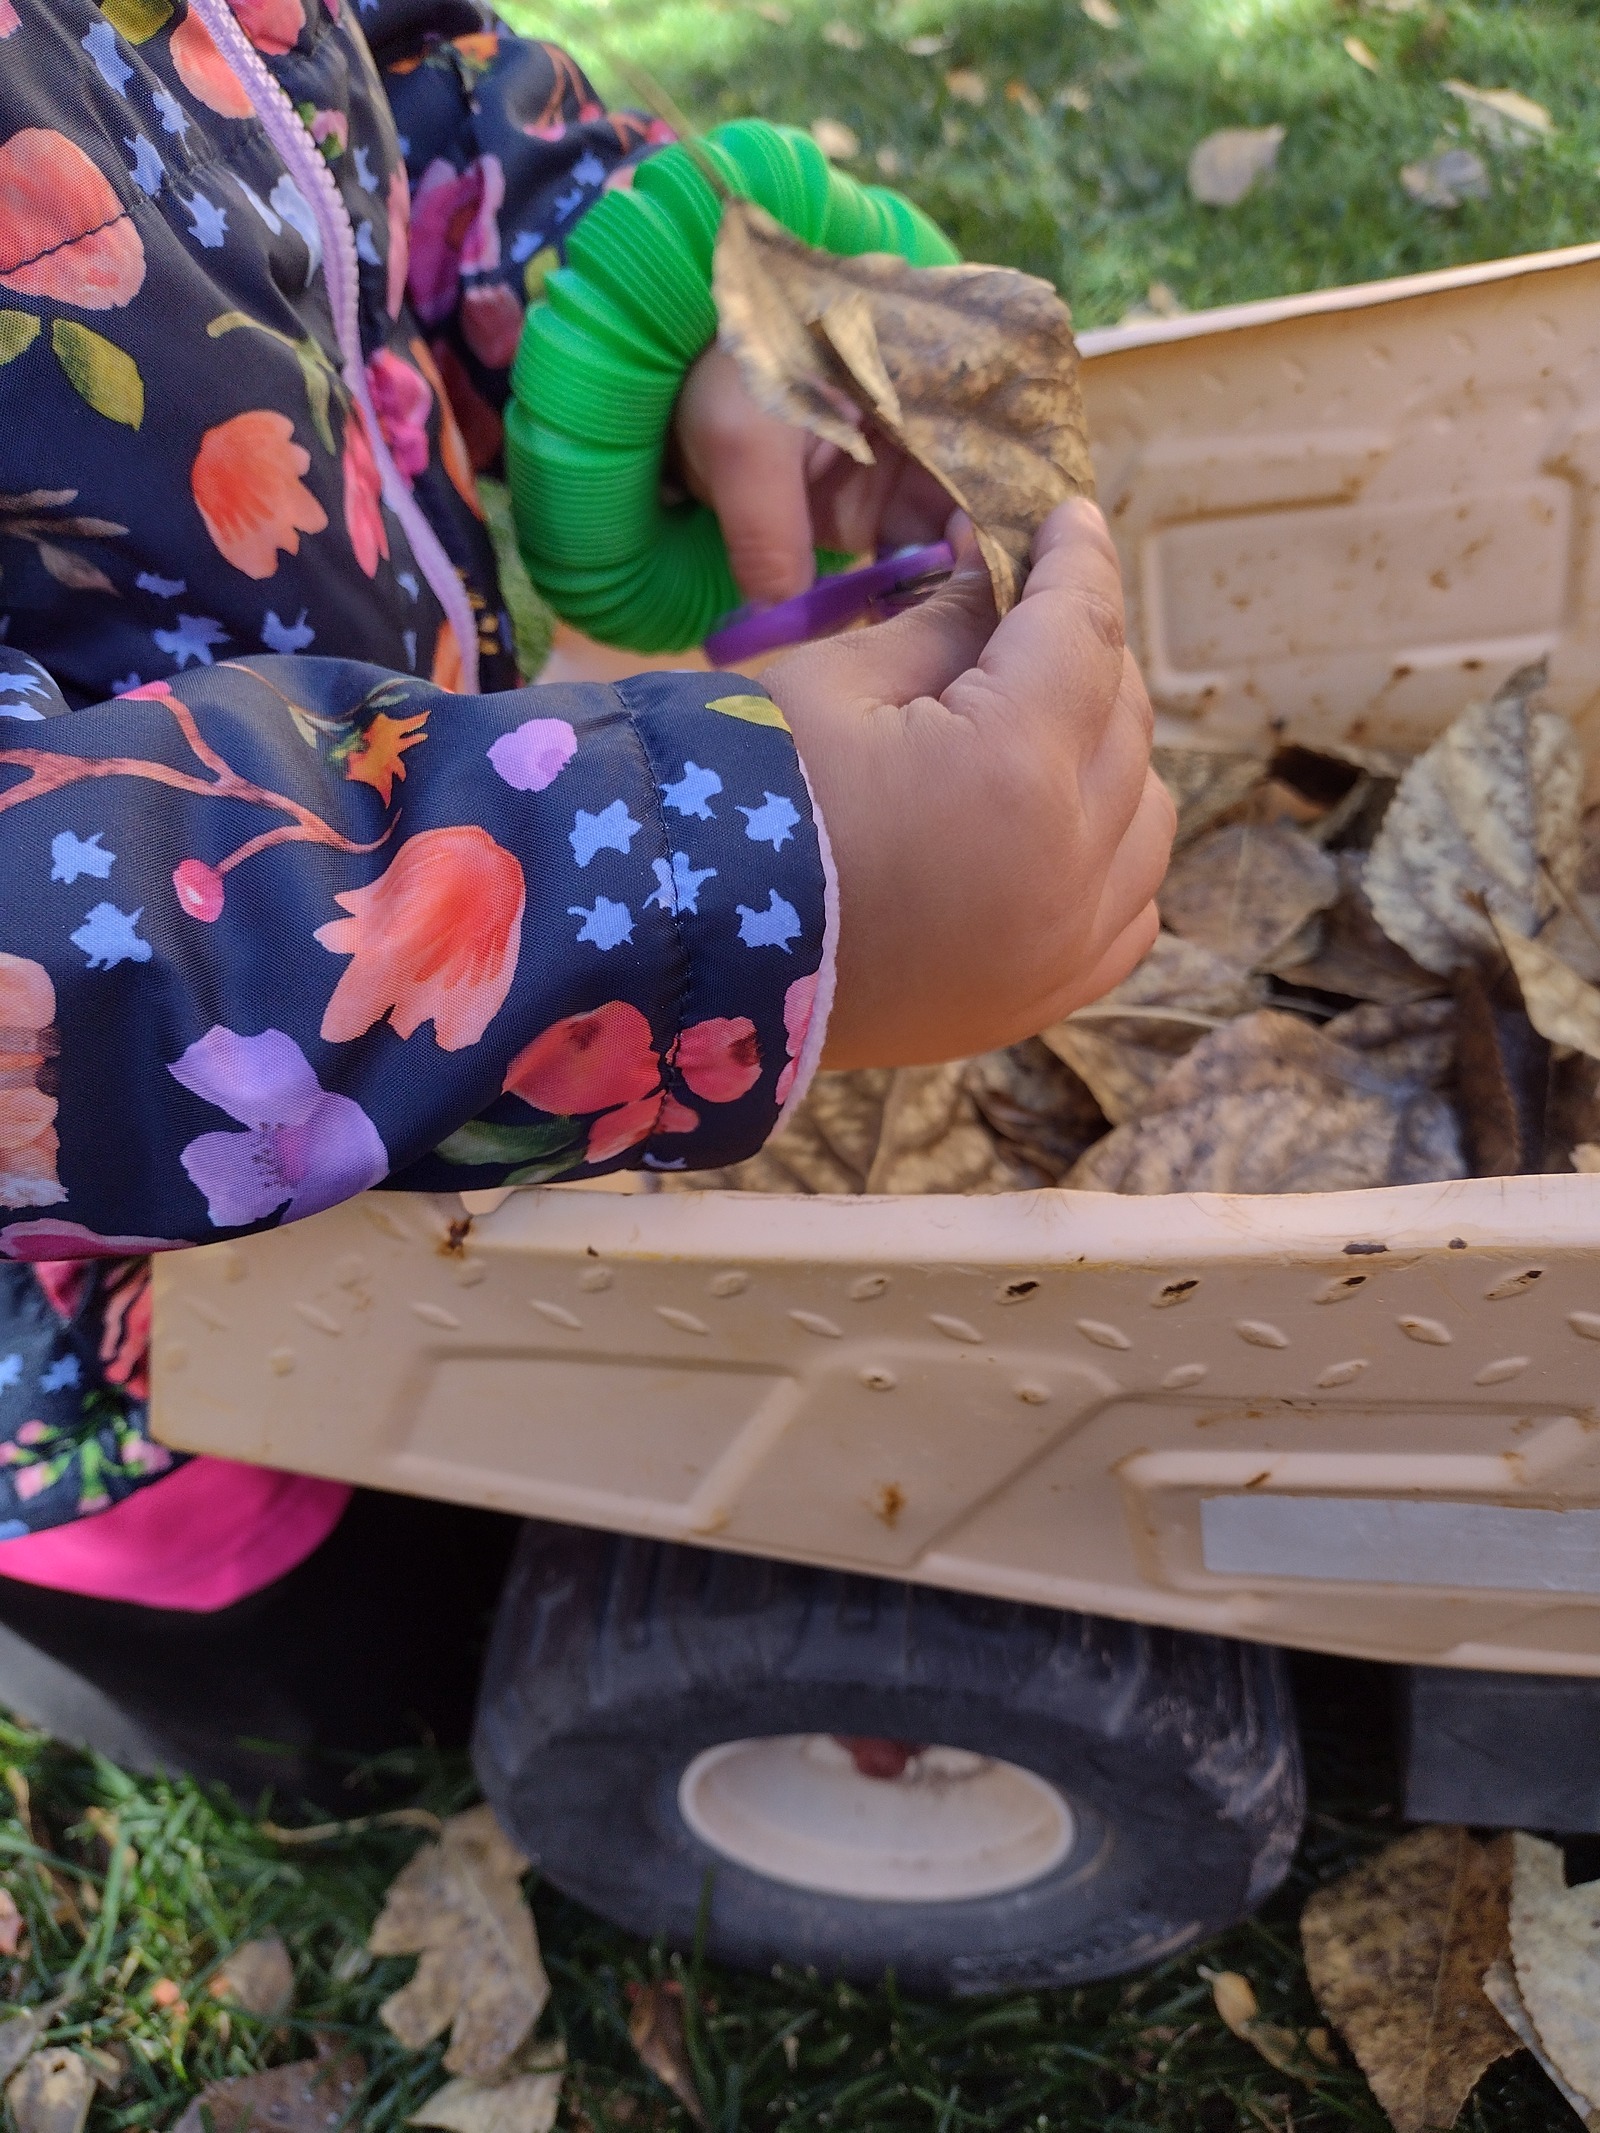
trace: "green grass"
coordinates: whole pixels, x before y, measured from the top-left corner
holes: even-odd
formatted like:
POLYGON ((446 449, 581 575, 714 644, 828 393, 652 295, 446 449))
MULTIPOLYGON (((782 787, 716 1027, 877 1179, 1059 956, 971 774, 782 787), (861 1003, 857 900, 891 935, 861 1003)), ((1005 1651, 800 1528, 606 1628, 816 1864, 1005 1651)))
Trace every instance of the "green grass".
POLYGON ((562 37, 614 93, 620 88, 611 53, 648 70, 698 125, 748 113, 807 126, 821 115, 850 125, 863 145, 852 171, 874 180, 884 151, 896 182, 946 227, 967 256, 1015 264, 1056 281, 1084 326, 1113 322, 1160 280, 1190 309, 1584 241, 1600 235, 1600 11, 1591 0, 1505 0, 1419 6, 1403 14, 1337 0, 1118 0, 1121 26, 1105 30, 1066 0, 784 0, 787 23, 768 22, 749 0, 511 0, 505 11, 521 25, 562 37), (1440 85, 1447 78, 1523 91, 1551 110, 1556 134, 1513 155, 1486 151, 1493 197, 1444 214, 1413 203, 1397 180, 1401 165, 1471 138, 1459 105, 1440 85), (1193 144, 1218 126, 1287 125, 1276 182, 1231 211, 1200 208, 1188 198, 1184 173, 1193 144), (956 68, 981 72, 989 95, 977 109, 949 93, 945 75, 956 68), (922 59, 905 52, 907 39, 947 32, 949 49, 922 59), (1347 36, 1360 37, 1380 63, 1376 77, 1346 55, 1347 36), (859 51, 829 43, 823 32, 839 24, 862 39, 859 51))
MULTIPOLYGON (((1258 2126, 1270 2133, 1380 2133, 1385 2122, 1353 2067, 1330 2072, 1310 2091, 1274 2071, 1216 2021, 1199 1962, 1245 1971, 1269 2016, 1306 2026, 1316 2020, 1297 1953, 1296 1918, 1307 1891, 1396 1833, 1384 1671, 1314 1660, 1299 1669, 1313 1792, 1306 1839, 1289 1883, 1258 1920, 1140 1978, 1072 1991, 941 2006, 904 1999, 892 1983, 866 1993, 810 1975, 739 1976, 628 1940, 534 1881, 531 1886, 555 1991, 545 2030, 565 2036, 572 2064, 564 2124, 585 2133, 692 2133, 686 2115, 639 2069, 626 2038, 629 1984, 672 1969, 684 1980, 700 2082, 714 2133, 906 2129, 906 2133, 1215 2133, 1258 2126)), ((408 1961, 371 1962, 362 1945, 386 1884, 419 1840, 415 1829, 369 1829, 318 1846, 282 1847, 248 1810, 190 1784, 136 1779, 0 1721, 0 1761, 28 1781, 34 1841, 15 1816, 0 1821, 4 1876, 29 1922, 27 1959, 0 1966, 0 1992, 14 2003, 70 1994, 53 2034, 59 2041, 122 2048, 130 2070, 120 2091, 97 2102, 89 2133, 167 2124, 200 2081, 307 2054, 317 2031, 353 2042, 371 2070, 358 2121, 374 2133, 394 2133, 441 2078, 438 2051, 403 2053, 375 2018, 380 2001, 409 1974, 408 1961), (295 1957, 298 1996, 290 2020, 274 2026, 225 2011, 206 1984, 240 1940, 277 1930, 295 1957), (184 2007, 160 2007, 151 1995, 163 1978, 181 1989, 184 2007), (111 1845, 132 1851, 112 1886, 111 1845)), ((1557 2133, 1566 2111, 1524 2059, 1495 2068, 1461 2122, 1469 2133, 1557 2133)), ((436 1759, 415 1769, 415 1803, 445 1813, 471 1797, 464 1770, 436 1759)))

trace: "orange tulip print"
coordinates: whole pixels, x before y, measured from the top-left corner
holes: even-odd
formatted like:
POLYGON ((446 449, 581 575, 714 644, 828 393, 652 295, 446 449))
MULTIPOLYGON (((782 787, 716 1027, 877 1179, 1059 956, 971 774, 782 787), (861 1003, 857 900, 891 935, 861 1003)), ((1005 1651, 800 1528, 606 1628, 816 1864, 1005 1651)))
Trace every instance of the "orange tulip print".
POLYGON ((222 117, 241 119, 253 116, 253 105, 244 84, 218 50, 204 22, 191 10, 172 32, 169 49, 177 72, 186 89, 201 103, 222 117))
POLYGON ((0 286, 19 294, 69 304, 91 311, 126 306, 144 284, 146 265, 143 244, 126 205, 96 164, 78 146, 54 129, 24 128, 0 144, 0 286))
POLYGON ((57 1050, 55 988, 47 970, 35 961, 0 953, 0 1206, 37 1207, 56 1205, 68 1197, 58 1178, 57 1101, 40 1086, 57 1050))
POLYGON ((351 957, 324 1014, 320 1035, 329 1042, 352 1042, 387 1016, 399 1037, 408 1038, 431 1019, 438 1048, 452 1052, 477 1044, 508 995, 519 957, 526 884, 518 861, 479 827, 463 826, 422 831, 404 844, 385 873, 370 886, 340 893, 334 900, 351 916, 324 924, 314 936, 328 951, 351 957))
POLYGON ((660 1066, 648 1020, 634 1004, 616 999, 590 1011, 563 1018, 545 1029, 519 1053, 509 1066, 503 1088, 537 1109, 556 1115, 583 1113, 660 1097, 660 1066))
POLYGON ((310 470, 310 454, 295 441, 292 421, 274 410, 252 410, 234 417, 205 433, 190 476, 194 499, 214 544, 226 559, 245 575, 258 581, 274 576, 280 551, 298 554, 301 534, 318 534, 328 526, 327 512, 301 478, 310 470))

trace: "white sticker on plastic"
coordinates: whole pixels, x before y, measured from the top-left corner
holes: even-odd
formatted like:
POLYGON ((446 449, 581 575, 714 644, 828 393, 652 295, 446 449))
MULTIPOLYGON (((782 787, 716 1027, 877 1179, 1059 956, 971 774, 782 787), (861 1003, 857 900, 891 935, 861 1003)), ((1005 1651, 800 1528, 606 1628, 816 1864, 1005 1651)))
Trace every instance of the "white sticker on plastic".
POLYGON ((1206 1569, 1216 1574, 1320 1581, 1524 1591, 1600 1594, 1600 1509, 1553 1510, 1482 1503, 1255 1494, 1213 1497, 1201 1503, 1202 1554, 1206 1569))

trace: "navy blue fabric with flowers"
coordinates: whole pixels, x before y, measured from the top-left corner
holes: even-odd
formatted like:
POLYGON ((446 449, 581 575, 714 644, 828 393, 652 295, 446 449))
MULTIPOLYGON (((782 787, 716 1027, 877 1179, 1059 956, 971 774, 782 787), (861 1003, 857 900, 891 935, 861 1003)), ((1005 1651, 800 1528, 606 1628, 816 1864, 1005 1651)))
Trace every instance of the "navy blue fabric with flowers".
POLYGON ((473 474, 497 455, 499 411, 522 317, 580 212, 652 142, 646 121, 605 115, 571 61, 447 0, 0 0, 0 1172, 0 1539, 105 1509, 172 1463, 144 1431, 148 1255, 310 1215, 370 1186, 436 1190, 649 1167, 720 1167, 759 1147, 795 1082, 827 946, 820 838, 790 735, 765 695, 737 676, 646 675, 613 687, 519 687, 473 474))

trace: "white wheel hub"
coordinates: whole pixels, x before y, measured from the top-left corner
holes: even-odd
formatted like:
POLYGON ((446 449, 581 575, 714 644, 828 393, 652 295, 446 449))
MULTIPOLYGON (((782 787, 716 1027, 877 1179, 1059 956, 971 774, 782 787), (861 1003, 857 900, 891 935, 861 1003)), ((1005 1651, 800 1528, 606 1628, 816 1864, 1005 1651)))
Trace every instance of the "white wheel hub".
POLYGON ((826 1734, 741 1739, 705 1749, 687 1766, 678 1788, 678 1805, 685 1821, 700 1841, 729 1860, 770 1879, 819 1893, 900 1902, 940 1902, 990 1896, 1021 1888, 1054 1869, 1072 1849, 1076 1828, 1071 1808, 1056 1788, 1021 1767, 953 1748, 927 1746, 896 1754, 892 1742, 862 1745, 892 1751, 875 1759, 826 1734), (892 1774, 865 1774, 884 1765, 892 1774))

